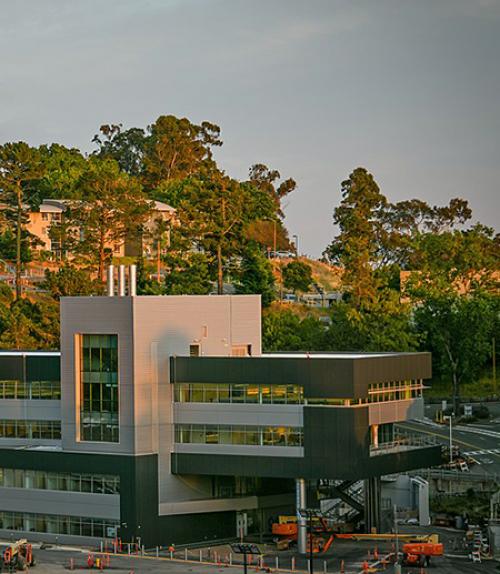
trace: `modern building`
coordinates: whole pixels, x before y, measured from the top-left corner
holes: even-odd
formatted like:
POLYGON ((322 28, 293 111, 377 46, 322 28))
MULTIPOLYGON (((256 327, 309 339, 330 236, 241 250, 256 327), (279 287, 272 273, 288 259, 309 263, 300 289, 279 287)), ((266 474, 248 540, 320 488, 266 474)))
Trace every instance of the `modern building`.
POLYGON ((23 535, 44 539, 84 543, 107 537, 153 545, 232 537, 249 529, 267 531, 271 516, 294 512, 296 492, 301 506, 315 504, 312 494, 318 480, 353 481, 367 479, 369 498, 365 523, 377 526, 380 500, 379 476, 440 463, 440 450, 395 435, 394 423, 421 416, 423 381, 431 376, 431 359, 427 353, 262 355, 260 296, 135 296, 133 285, 128 296, 70 297, 61 299, 61 346, 60 353, 6 352, 0 353, 0 536, 23 535))

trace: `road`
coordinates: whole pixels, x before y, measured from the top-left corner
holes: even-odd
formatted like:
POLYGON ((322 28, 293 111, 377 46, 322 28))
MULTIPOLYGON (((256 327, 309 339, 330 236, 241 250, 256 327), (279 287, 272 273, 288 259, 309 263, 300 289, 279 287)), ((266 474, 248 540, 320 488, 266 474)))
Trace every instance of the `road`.
MULTIPOLYGON (((500 475, 500 403, 492 403, 488 405, 493 418, 487 422, 468 425, 460 424, 452 427, 452 438, 453 444, 458 446, 461 452, 473 458, 478 463, 473 471, 500 475)), ((424 421, 413 421, 400 424, 402 428, 434 437, 439 442, 445 445, 449 445, 449 426, 435 423, 430 419, 434 415, 435 405, 426 406, 426 414, 428 418, 424 421)))

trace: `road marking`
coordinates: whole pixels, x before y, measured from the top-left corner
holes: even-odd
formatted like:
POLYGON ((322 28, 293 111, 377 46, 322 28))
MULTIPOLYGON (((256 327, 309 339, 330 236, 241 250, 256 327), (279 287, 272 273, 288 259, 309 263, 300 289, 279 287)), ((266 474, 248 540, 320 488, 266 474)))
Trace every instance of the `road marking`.
POLYGON ((473 451, 470 451, 464 452, 465 455, 470 456, 474 456, 492 454, 500 454, 500 448, 496 449, 485 449, 473 451))
MULTIPOLYGON (((417 426, 406 423, 398 423, 398 426, 406 427, 412 430, 437 437, 441 439, 445 442, 449 442, 449 434, 442 428, 442 434, 428 430, 423 430, 417 426)), ((477 451, 479 445, 470 443, 458 438, 454 434, 453 439, 453 444, 460 444, 469 447, 475 451, 477 451)), ((492 455, 500 458, 500 453, 494 452, 492 455)), ((462 433, 465 431, 461 431, 462 433)))

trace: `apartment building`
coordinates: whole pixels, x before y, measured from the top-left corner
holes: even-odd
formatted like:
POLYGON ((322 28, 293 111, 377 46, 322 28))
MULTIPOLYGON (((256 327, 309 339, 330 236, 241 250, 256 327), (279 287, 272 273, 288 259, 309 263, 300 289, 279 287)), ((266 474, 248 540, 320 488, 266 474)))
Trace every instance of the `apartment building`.
POLYGON ((61 353, 4 352, 0 354, 0 536, 23 535, 40 539, 85 543, 118 536, 125 541, 139 541, 147 546, 231 537, 248 529, 268 531, 269 517, 296 511, 296 494, 301 506, 316 504, 305 487, 321 480, 366 480, 372 502, 367 509, 367 523, 376 525, 380 495, 379 476, 440 463, 440 448, 397 438, 393 423, 421 416, 424 380, 431 376, 430 356, 426 353, 262 355, 260 296, 134 296, 133 284, 125 296, 71 297, 61 299, 61 353))
MULTIPOLYGON (((159 201, 154 201, 152 210, 145 222, 142 237, 129 237, 117 242, 110 242, 107 246, 112 252, 114 257, 135 256, 143 255, 149 258, 156 254, 157 246, 154 241, 155 228, 159 222, 167 224, 166 235, 170 234, 168 225, 178 225, 176 210, 172 207, 159 201)), ((30 210, 27 229, 37 240, 34 246, 34 250, 50 252, 54 258, 59 258, 61 254, 61 243, 52 237, 50 231, 51 226, 60 224, 71 200, 57 199, 44 199, 37 210, 30 210)))

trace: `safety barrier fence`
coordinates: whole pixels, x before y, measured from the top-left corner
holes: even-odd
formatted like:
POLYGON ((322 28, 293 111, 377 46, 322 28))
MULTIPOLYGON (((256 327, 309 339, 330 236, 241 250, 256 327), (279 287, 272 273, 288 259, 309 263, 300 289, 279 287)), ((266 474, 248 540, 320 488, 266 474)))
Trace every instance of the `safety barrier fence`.
MULTIPOLYGON (((95 554, 91 554, 89 560, 98 561, 104 571, 110 564, 110 560, 113 556, 124 557, 150 559, 216 566, 220 568, 244 568, 243 556, 233 553, 226 549, 216 548, 203 548, 195 549, 186 547, 181 549, 159 546, 147 549, 136 543, 110 542, 102 542, 95 554)), ((318 574, 343 574, 367 572, 367 568, 372 568, 376 567, 383 570, 394 559, 394 551, 381 557, 376 550, 368 552, 367 557, 362 557, 360 561, 349 564, 345 564, 344 560, 328 560, 320 556, 314 555, 314 572, 318 574)), ((247 571, 252 572, 278 572, 304 574, 309 573, 309 563, 308 558, 303 556, 299 557, 287 555, 282 556, 264 554, 259 556, 247 555, 247 571)))

